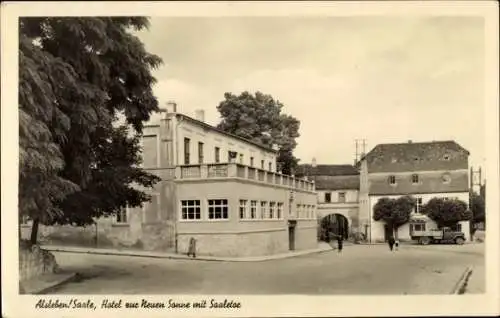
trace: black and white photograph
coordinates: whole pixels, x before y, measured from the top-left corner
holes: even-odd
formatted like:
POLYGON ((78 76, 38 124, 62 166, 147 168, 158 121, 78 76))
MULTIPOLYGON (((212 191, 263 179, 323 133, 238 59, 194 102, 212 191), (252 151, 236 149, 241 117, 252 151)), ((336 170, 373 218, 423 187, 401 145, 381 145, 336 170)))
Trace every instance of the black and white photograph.
POLYGON ((371 306, 385 304, 381 315, 408 315, 420 310, 456 315, 467 309, 478 314, 498 309, 498 16, 485 13, 495 9, 491 2, 436 2, 426 7, 415 2, 395 2, 392 9, 380 2, 205 2, 109 3, 52 3, 53 12, 40 3, 38 11, 13 2, 2 6, 2 40, 11 41, 9 55, 2 46, 2 96, 2 114, 2 278, 8 277, 16 304, 4 316, 21 317, 18 310, 29 310, 31 315, 66 316, 106 315, 241 316, 308 314, 359 316, 371 306), (429 297, 429 306, 414 301, 414 296, 429 297), (459 304, 454 309, 438 307, 440 303, 459 304), (361 308, 359 297, 367 297, 366 308, 361 308))

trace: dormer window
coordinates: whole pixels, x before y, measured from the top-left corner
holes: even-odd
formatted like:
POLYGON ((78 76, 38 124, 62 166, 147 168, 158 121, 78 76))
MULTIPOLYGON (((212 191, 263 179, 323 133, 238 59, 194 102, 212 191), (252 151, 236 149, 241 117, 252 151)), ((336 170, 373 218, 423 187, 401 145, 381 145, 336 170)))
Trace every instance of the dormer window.
POLYGON ((412 177, 412 183, 414 184, 418 184, 419 182, 419 178, 418 174, 413 174, 412 177))
POLYGON ((392 176, 389 176, 389 184, 394 185, 396 184, 396 179, 394 175, 390 175, 392 176))

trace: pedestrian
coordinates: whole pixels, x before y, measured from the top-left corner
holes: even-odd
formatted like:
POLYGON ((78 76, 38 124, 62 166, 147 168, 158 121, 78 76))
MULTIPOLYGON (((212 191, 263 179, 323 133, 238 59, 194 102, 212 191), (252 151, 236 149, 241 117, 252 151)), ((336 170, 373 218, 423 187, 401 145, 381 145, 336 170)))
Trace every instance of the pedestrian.
POLYGON ((189 242, 189 246, 187 256, 189 257, 191 254, 194 259, 196 256, 196 240, 192 237, 191 237, 189 242))
POLYGON ((395 245, 393 246, 395 246, 395 250, 398 251, 399 247, 399 240, 396 239, 395 241, 395 245))
POLYGON ((343 239, 342 235, 338 235, 337 237, 337 241, 338 253, 341 253, 343 248, 343 239))
POLYGON ((393 251, 394 246, 395 242, 395 240, 393 236, 391 236, 388 241, 389 246, 391 251, 393 251))

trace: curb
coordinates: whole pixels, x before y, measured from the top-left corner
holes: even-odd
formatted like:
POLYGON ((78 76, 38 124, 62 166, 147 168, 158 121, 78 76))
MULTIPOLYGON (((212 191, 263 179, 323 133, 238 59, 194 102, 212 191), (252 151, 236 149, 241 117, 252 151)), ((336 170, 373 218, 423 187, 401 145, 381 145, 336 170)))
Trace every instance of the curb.
POLYGON ((470 266, 466 268, 466 269, 455 286, 451 292, 451 294, 457 295, 464 294, 466 289, 467 283, 473 271, 473 268, 474 267, 470 266))
POLYGON ((194 258, 189 257, 182 254, 149 254, 128 252, 99 250, 67 249, 56 247, 43 246, 42 248, 49 251, 56 252, 87 254, 104 255, 123 256, 138 257, 153 258, 174 259, 181 260, 204 261, 227 262, 260 262, 267 261, 290 258, 319 253, 324 253, 333 250, 329 248, 318 249, 301 252, 295 254, 266 257, 267 256, 248 258, 228 258, 206 257, 202 256, 194 258))
POLYGON ((48 286, 32 290, 26 290, 26 289, 20 282, 20 294, 28 295, 33 294, 31 295, 36 295, 45 294, 57 288, 66 283, 68 283, 77 279, 78 275, 78 273, 68 273, 68 275, 67 276, 48 286))

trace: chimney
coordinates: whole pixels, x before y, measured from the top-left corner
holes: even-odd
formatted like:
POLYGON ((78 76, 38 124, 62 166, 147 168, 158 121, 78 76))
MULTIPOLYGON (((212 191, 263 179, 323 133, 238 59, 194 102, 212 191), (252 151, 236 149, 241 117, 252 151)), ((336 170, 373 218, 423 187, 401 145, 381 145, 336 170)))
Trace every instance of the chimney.
POLYGON ((167 102, 167 108, 170 112, 177 113, 177 106, 176 102, 172 101, 168 101, 170 102, 167 102))
POLYGON ((312 167, 315 168, 317 166, 316 159, 317 158, 313 158, 312 161, 312 167))
POLYGON ((205 122, 205 111, 201 109, 195 111, 195 119, 202 122, 205 122))
POLYGON ((408 143, 411 144, 412 142, 412 140, 408 140, 408 143))

